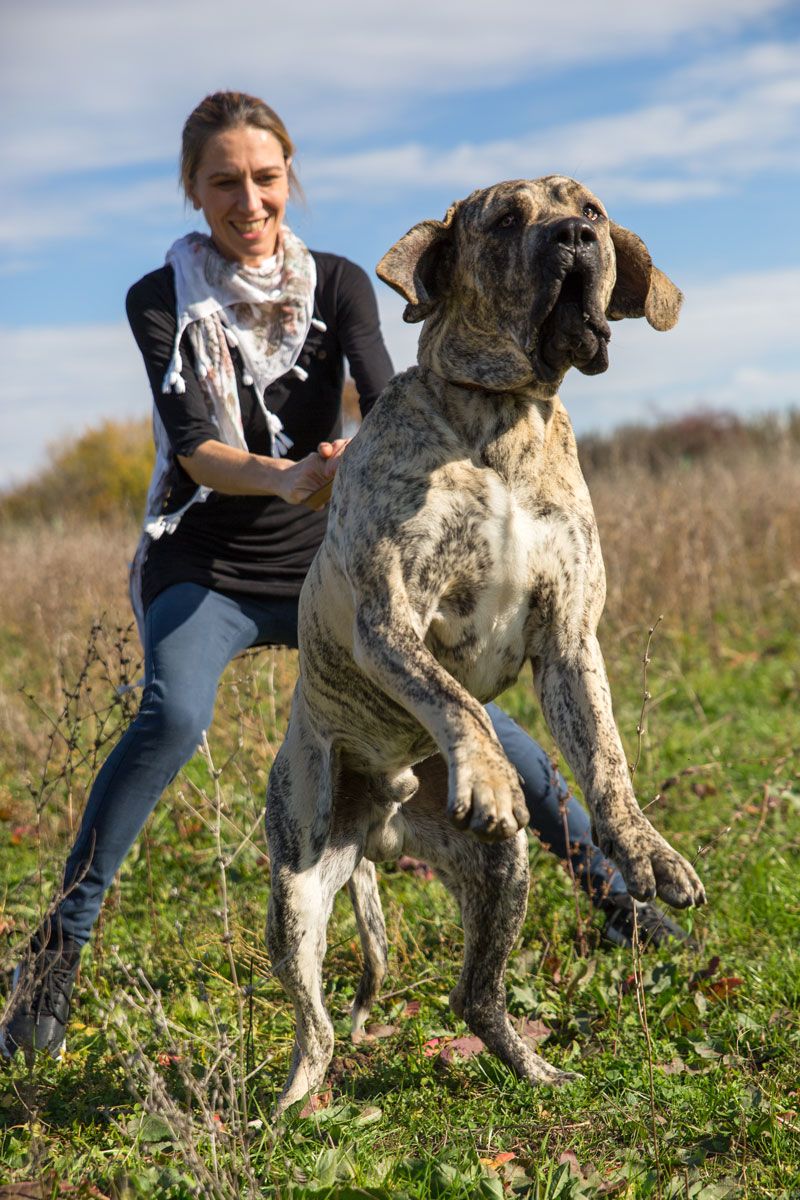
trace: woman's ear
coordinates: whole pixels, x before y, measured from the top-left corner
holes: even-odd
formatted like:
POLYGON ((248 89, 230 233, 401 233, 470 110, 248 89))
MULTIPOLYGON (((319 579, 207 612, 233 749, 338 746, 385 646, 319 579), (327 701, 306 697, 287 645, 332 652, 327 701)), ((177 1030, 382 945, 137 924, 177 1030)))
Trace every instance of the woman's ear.
POLYGON ((427 220, 416 225, 388 250, 377 265, 376 272, 379 278, 403 296, 407 303, 403 319, 410 323, 422 321, 440 300, 447 286, 452 258, 452 223, 456 208, 454 204, 448 210, 443 221, 427 220))
POLYGON ((667 276, 653 265, 651 257, 643 241, 633 232, 610 221, 611 236, 616 255, 617 277, 607 312, 608 317, 613 320, 645 316, 651 326, 660 331, 670 330, 677 322, 683 295, 667 276))

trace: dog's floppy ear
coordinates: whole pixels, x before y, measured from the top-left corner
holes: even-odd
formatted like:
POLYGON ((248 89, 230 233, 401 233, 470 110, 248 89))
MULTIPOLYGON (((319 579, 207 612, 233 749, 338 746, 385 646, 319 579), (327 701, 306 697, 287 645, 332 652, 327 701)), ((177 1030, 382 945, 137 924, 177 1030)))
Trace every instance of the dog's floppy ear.
POLYGON ((607 313, 611 320, 645 316, 652 327, 664 332, 674 327, 677 322, 683 295, 665 274, 655 267, 645 244, 636 234, 610 221, 611 236, 616 255, 617 277, 607 313))
POLYGON ((402 318, 411 324, 423 320, 434 307, 440 298, 445 282, 452 253, 452 223, 456 206, 452 205, 448 210, 443 221, 425 220, 416 225, 388 250, 377 265, 376 272, 380 279, 402 295, 408 302, 402 318))

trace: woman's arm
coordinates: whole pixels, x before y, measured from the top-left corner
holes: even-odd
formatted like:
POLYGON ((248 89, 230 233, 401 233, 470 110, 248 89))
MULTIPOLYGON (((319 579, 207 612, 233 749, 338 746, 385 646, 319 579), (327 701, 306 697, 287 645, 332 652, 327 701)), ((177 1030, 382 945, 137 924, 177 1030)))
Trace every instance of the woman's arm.
POLYGON ((288 502, 317 509, 323 507, 329 497, 329 486, 345 442, 323 443, 318 451, 297 462, 269 457, 226 445, 218 440, 217 432, 208 415, 208 407, 191 364, 191 354, 185 354, 183 374, 186 391, 180 394, 161 392, 161 382, 172 353, 176 325, 174 281, 171 269, 161 269, 145 277, 131 288, 127 300, 128 317, 147 370, 155 403, 180 466, 193 482, 227 495, 276 495, 288 502))
POLYGON ((333 443, 323 443, 318 450, 298 462, 258 455, 212 439, 199 444, 189 456, 177 455, 181 466, 195 483, 228 495, 276 495, 288 503, 305 505, 315 509, 323 507, 328 497, 324 493, 318 496, 334 476, 342 453, 347 443, 343 438, 333 443))

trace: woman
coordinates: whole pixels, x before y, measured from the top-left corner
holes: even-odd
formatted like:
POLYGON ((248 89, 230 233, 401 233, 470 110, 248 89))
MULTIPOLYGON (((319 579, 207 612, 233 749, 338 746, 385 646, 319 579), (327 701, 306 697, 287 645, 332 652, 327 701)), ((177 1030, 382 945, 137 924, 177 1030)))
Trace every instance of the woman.
MULTIPOLYGON (((393 373, 381 335, 374 294, 364 271, 339 256, 309 251, 283 222, 294 179, 293 146, 279 117, 258 98, 231 92, 209 96, 190 114, 183 131, 181 178, 186 195, 208 224, 210 236, 191 234, 172 245, 165 266, 147 275, 129 291, 126 310, 153 389, 157 462, 148 497, 144 531, 131 574, 132 596, 145 651, 145 685, 140 712, 97 775, 64 875, 64 895, 46 929, 38 930, 15 976, 15 1001, 2 1032, 5 1052, 45 1050, 56 1056, 62 1045, 81 948, 88 940, 106 889, 162 792, 190 757, 210 724, 219 677, 230 659, 255 644, 297 646, 297 596, 325 529, 322 495, 347 441, 341 438, 341 398, 346 356, 365 414, 393 373)), ((567 856, 592 899, 609 912, 608 936, 623 944, 630 939, 632 904, 620 875, 591 843, 588 819, 540 747, 493 704, 488 708, 502 745, 521 775, 534 827, 557 854, 567 856)), ((681 932, 651 906, 638 906, 639 921, 659 938, 681 932)))

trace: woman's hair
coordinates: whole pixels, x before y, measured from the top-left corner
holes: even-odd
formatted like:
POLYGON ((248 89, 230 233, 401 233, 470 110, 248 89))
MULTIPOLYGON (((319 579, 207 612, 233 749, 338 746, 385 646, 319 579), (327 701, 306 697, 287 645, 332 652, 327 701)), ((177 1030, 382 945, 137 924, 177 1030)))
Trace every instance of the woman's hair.
POLYGON ((291 192, 302 197, 302 190, 290 160, 294 157, 295 147, 279 115, 260 99, 249 94, 233 91, 223 91, 209 95, 194 109, 187 119, 183 128, 180 161, 180 181, 187 199, 191 198, 191 188, 207 142, 216 133, 244 125, 256 127, 273 135, 279 142, 288 165, 288 178, 291 192))

